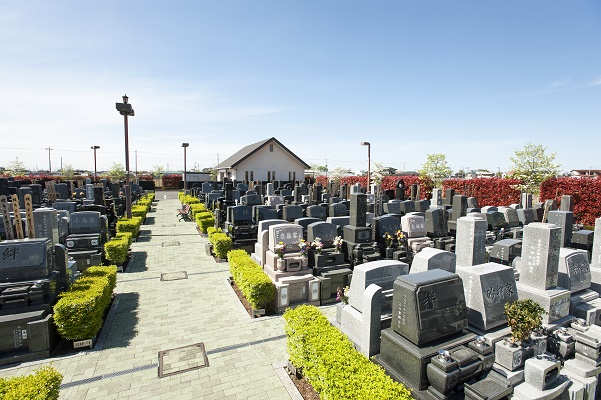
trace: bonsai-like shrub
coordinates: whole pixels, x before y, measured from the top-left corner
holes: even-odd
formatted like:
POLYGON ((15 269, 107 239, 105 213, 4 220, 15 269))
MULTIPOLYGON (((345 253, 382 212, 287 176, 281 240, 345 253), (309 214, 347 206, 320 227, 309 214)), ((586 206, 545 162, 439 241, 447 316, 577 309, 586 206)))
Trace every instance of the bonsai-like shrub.
POLYGON ((518 300, 504 304, 504 312, 508 319, 508 324, 511 329, 511 339, 512 343, 528 339, 531 333, 541 328, 542 324, 542 316, 547 313, 539 304, 530 299, 518 300))

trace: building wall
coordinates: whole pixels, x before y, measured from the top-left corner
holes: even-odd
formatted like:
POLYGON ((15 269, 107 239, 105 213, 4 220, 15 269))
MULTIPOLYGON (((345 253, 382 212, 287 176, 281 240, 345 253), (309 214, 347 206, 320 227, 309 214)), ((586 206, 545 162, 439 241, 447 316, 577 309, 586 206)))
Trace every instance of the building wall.
MULTIPOLYGON (((305 169, 304 165, 297 160, 276 143, 268 143, 252 155, 243 161, 237 166, 237 170, 230 170, 230 174, 229 178, 241 181, 246 180, 248 171, 248 180, 257 180, 261 181, 274 180, 283 181, 304 179, 304 175, 305 169), (270 146, 273 146, 272 151, 270 151, 270 146), (275 171, 275 178, 272 176, 275 171)), ((220 174, 220 180, 222 180, 225 174, 220 174)))

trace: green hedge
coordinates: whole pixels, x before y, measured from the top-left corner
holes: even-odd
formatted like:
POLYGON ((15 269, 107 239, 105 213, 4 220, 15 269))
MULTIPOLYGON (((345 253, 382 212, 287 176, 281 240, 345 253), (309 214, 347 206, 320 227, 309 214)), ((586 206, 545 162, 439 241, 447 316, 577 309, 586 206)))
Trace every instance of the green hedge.
POLYGON ((410 391, 387 376, 383 368, 371 362, 367 357, 356 351, 348 338, 337 329, 331 325, 327 318, 314 306, 302 305, 294 309, 289 309, 284 313, 285 327, 287 338, 287 350, 292 364, 297 368, 301 368, 304 375, 323 400, 362 399, 412 399, 410 391))
POLYGON ((274 300, 276 294, 276 290, 275 286, 271 280, 263 271, 262 267, 253 261, 246 251, 242 250, 232 250, 227 253, 228 260, 230 267, 230 272, 232 277, 241 291, 254 309, 264 308, 274 300))
POLYGON ((181 203, 184 204, 199 204, 200 202, 201 201, 197 198, 193 196, 189 195, 185 195, 184 192, 179 192, 178 194, 178 198, 181 203))
MULTIPOLYGON (((128 240, 126 236, 117 236, 109 241, 104 245, 105 257, 109 262, 113 263, 120 264, 124 263, 127 257, 127 253, 129 248, 129 244, 128 240)), ((127 232, 129 235, 131 238, 131 233, 127 232)), ((123 235, 126 233, 122 233, 119 235, 123 235)))
POLYGON ((113 266, 96 266, 90 267, 73 283, 68 291, 62 293, 59 300, 54 307, 54 320, 59 334, 64 338, 70 340, 82 340, 94 338, 101 329, 105 310, 110 303, 113 291, 116 285, 116 275, 117 267, 113 266))
POLYGON ((220 229, 222 228, 216 228, 213 226, 211 226, 207 228, 207 234, 209 238, 215 233, 222 233, 224 232, 220 229))
POLYGON ((146 217, 148 210, 147 206, 141 205, 132 205, 132 216, 141 218, 143 221, 146 217))
MULTIPOLYGON (((140 206, 145 207, 146 211, 150 211, 152 203, 152 200, 145 198, 141 198, 136 202, 136 206, 140 206)), ((132 213, 133 211, 133 205, 132 207, 132 213)))
POLYGON ((125 238, 128 244, 128 250, 131 245, 133 241, 133 234, 130 232, 117 232, 115 236, 115 238, 125 238))
POLYGON ((117 233, 128 232, 132 233, 133 237, 137 237, 139 233, 140 227, 142 223, 142 219, 138 217, 132 215, 132 219, 123 218, 119 219, 116 225, 116 229, 117 233))
POLYGON ((56 400, 59 396, 59 391, 63 376, 55 368, 48 366, 43 366, 36 370, 33 375, 11 377, 11 378, 0 378, 0 399, 9 400, 56 400))
POLYGON ((204 211, 204 212, 197 213, 195 219, 197 224, 199 228, 202 233, 207 233, 208 228, 214 226, 215 223, 213 214, 212 213, 208 211, 204 211))
POLYGON ((190 207, 190 211, 193 219, 195 219, 196 215, 201 212, 207 211, 206 207, 204 203, 199 203, 197 204, 191 204, 190 207))
POLYGON ((217 233, 212 234, 209 240, 213 245, 213 251, 216 257, 222 258, 226 258, 229 251, 232 250, 233 244, 232 240, 227 234, 219 232, 215 232, 217 233))

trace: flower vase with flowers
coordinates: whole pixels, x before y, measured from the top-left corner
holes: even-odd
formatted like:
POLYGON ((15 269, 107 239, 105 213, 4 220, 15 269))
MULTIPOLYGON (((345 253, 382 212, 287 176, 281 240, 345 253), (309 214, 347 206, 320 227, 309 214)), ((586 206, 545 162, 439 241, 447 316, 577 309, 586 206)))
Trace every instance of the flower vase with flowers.
POLYGON ((385 232, 384 236, 383 234, 384 243, 386 248, 392 248, 393 238, 388 232, 385 232))
POLYGON ((307 258, 308 256, 308 252, 310 248, 310 245, 303 239, 301 239, 299 243, 300 253, 302 257, 307 258))
POLYGON ((285 249, 286 251, 286 246, 281 240, 275 247, 275 252, 279 259, 284 259, 285 249))
POLYGON ((318 237, 314 239, 311 245, 313 247, 316 254, 321 254, 321 252, 323 248, 323 243, 321 242, 321 238, 318 237))
POLYGON ((396 237, 398 245, 398 246, 402 246, 403 242, 403 241, 405 237, 404 233, 400 230, 399 229, 396 233, 396 237))
POLYGON ((338 254, 341 250, 342 244, 343 244, 343 240, 341 236, 336 236, 333 241, 333 245, 335 249, 335 250, 338 254))

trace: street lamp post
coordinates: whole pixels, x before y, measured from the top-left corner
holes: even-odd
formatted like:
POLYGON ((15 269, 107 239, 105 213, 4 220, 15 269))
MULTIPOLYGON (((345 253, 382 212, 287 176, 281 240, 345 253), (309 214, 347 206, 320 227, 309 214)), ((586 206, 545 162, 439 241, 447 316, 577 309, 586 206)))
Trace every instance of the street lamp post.
POLYGON ((120 114, 124 116, 125 143, 126 177, 125 191, 126 203, 126 216, 129 220, 132 218, 131 201, 131 188, 130 181, 129 158, 128 128, 128 116, 134 116, 134 111, 132 107, 128 102, 128 95, 122 95, 123 103, 116 103, 116 108, 120 114))
POLYGON ((186 166, 186 150, 189 145, 189 143, 182 143, 182 146, 184 150, 184 166, 183 175, 184 191, 185 195, 187 192, 187 188, 186 171, 187 167, 186 166))
POLYGON ((367 146, 368 152, 368 162, 367 181, 367 193, 369 194, 371 189, 370 186, 370 167, 371 163, 370 158, 370 143, 368 142, 361 142, 360 144, 363 146, 367 146))
POLYGON ((94 182, 98 181, 97 180, 97 167, 96 150, 100 148, 100 146, 91 146, 91 150, 92 148, 94 151, 94 182))

